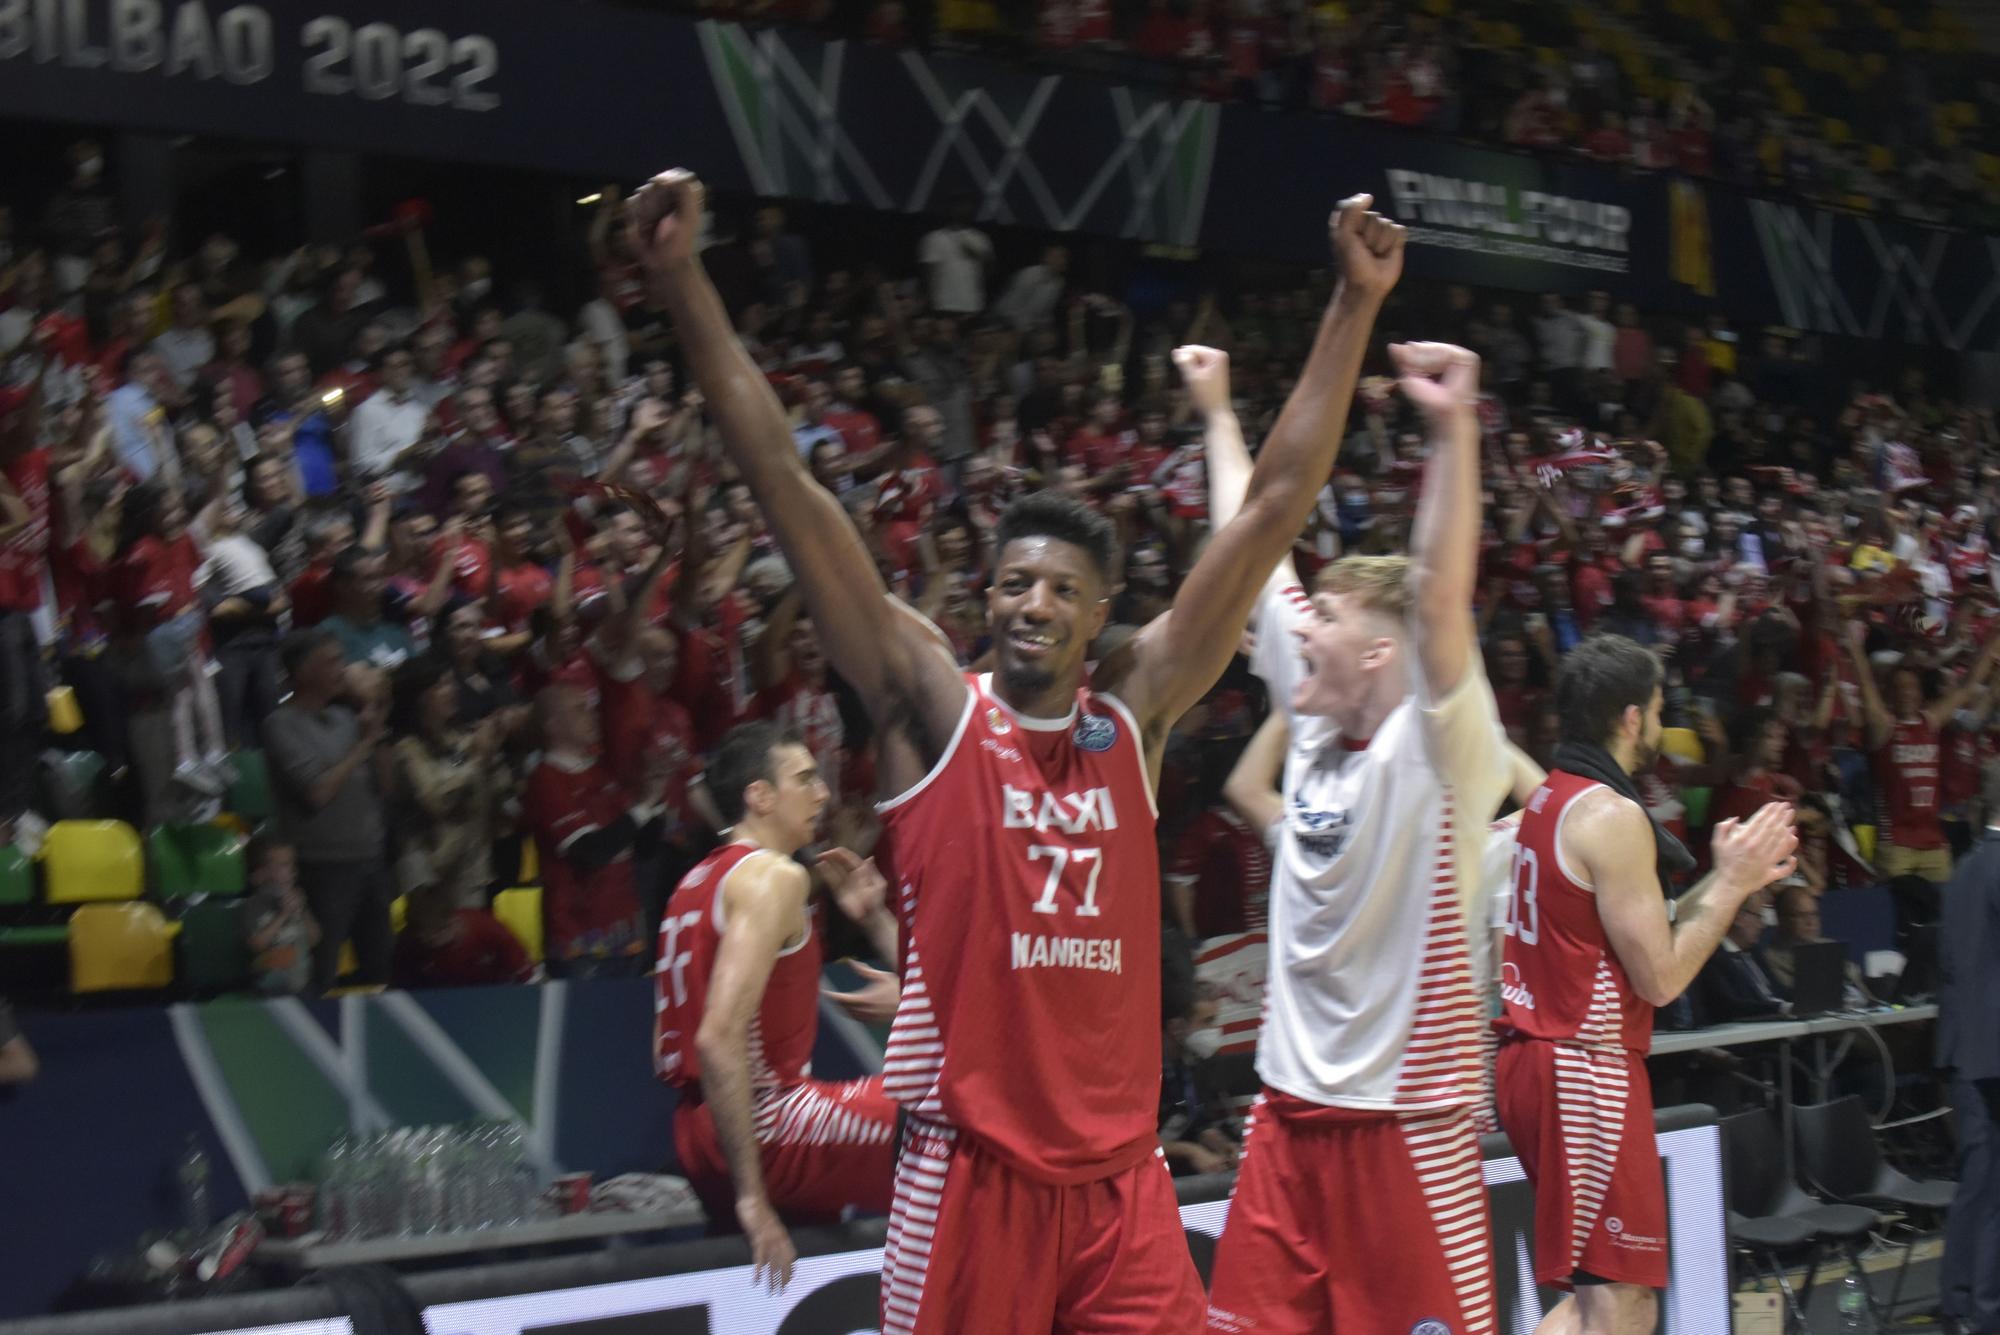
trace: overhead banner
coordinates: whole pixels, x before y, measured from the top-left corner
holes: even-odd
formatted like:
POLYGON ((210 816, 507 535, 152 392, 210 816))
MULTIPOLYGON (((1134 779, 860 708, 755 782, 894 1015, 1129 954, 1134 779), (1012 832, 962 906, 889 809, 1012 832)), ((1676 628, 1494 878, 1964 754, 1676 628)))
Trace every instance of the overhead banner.
POLYGON ((1642 299, 1666 285, 1667 223, 1663 182, 1552 157, 1479 148, 1431 134, 1403 131, 1348 119, 1274 116, 1251 107, 1232 107, 1225 113, 1204 243, 1219 248, 1319 263, 1329 254, 1325 225, 1333 201, 1359 191, 1375 195, 1376 206, 1410 229, 1407 270, 1431 279, 1525 290, 1579 292, 1601 287, 1642 299))
POLYGON ((1708 187, 1704 192, 1718 292, 1737 319, 1783 324, 1798 329, 1870 340, 1931 345, 1956 351, 2000 349, 2000 237, 1830 210, 1708 187))

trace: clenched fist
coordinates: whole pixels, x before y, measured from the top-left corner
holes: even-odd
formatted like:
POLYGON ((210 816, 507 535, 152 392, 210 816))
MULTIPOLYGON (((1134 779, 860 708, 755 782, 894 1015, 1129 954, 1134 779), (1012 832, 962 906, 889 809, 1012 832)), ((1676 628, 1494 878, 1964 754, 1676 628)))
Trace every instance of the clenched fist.
POLYGON ((1401 273, 1407 233, 1403 227, 1372 210, 1373 196, 1361 193, 1340 202, 1329 222, 1332 246, 1345 283, 1351 290, 1380 299, 1396 285, 1401 273))

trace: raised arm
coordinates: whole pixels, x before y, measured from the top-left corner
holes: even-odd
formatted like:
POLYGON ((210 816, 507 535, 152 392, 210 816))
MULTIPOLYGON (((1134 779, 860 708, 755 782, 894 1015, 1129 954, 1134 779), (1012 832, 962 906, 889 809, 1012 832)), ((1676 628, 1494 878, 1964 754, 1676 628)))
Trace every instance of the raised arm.
POLYGON ((1225 781, 1223 796, 1233 810, 1261 836, 1283 815, 1284 806, 1280 789, 1283 763, 1289 738, 1288 720, 1284 712, 1274 708, 1250 740, 1225 781))
POLYGON ((1935 729, 1942 729, 1969 702, 1991 673, 2000 651, 2000 635, 1996 635, 1987 642, 1973 666, 1959 683, 1951 688, 1936 702, 1924 711, 1927 722, 1935 729))
POLYGON ((774 1290, 789 1281, 796 1251, 767 1193, 754 1123, 754 1090, 751 1077, 750 1028, 779 952, 804 927, 809 877, 803 866, 769 855, 731 877, 724 909, 726 922, 695 1041, 701 1064, 701 1085, 736 1193, 735 1213, 752 1249, 753 1279, 768 1265, 774 1290))
POLYGON ((1475 640, 1472 605, 1476 584, 1481 521, 1480 428, 1475 411, 1479 390, 1479 358, 1466 349, 1434 343, 1396 345, 1390 350, 1401 374, 1401 389, 1421 411, 1429 427, 1430 453, 1410 540, 1409 623, 1429 702, 1441 701, 1457 687, 1473 659, 1475 640))
MULTIPOLYGON (((1191 402, 1203 418, 1211 529, 1223 530, 1241 512, 1253 466, 1231 395, 1228 354, 1215 349, 1191 346, 1174 350, 1173 359, 1189 389, 1191 402)), ((1299 583, 1288 548, 1267 579, 1267 584, 1287 586, 1299 583)))
POLYGON ((1330 472, 1343 434, 1355 384, 1382 301, 1400 276, 1405 235, 1401 227, 1369 211, 1372 199, 1364 194, 1342 202, 1330 226, 1343 277, 1325 314, 1299 382, 1274 425, 1251 473, 1241 513, 1209 541, 1170 612, 1142 630, 1127 681, 1117 686, 1153 741, 1205 692, 1225 668, 1260 590, 1303 526, 1330 472))
POLYGON ((1886 743, 1893 729, 1894 720, 1881 696, 1874 668, 1865 651, 1866 623, 1856 621, 1845 638, 1846 646, 1856 670, 1869 747, 1878 747, 1886 743))
POLYGON ((668 312, 727 448, 768 521, 798 580, 803 598, 821 632, 829 662, 857 691, 876 723, 919 721, 921 758, 935 759, 963 707, 965 690, 955 665, 936 652, 934 640, 889 608, 882 579, 862 540, 836 498, 816 483, 799 455, 785 414, 768 382, 742 349, 695 251, 703 206, 703 187, 689 172, 671 170, 644 186, 628 211, 633 247, 642 258, 655 301, 668 312))
POLYGON ((1712 844, 1715 870, 1677 901, 1671 922, 1658 879, 1654 836, 1645 812, 1636 804, 1607 790, 1580 799, 1562 834, 1564 854, 1581 869, 1593 888, 1605 933, 1639 996, 1654 1006, 1665 1006, 1681 995, 1717 948, 1741 904, 1762 887, 1790 874, 1796 863, 1797 838, 1789 805, 1768 803, 1747 821, 1726 820, 1718 824, 1712 844))

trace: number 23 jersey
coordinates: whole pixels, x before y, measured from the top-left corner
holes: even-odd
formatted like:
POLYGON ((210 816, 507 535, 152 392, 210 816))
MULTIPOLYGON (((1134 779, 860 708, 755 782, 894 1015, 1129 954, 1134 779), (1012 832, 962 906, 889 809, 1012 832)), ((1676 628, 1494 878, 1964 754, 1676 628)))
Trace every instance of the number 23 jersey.
POLYGON ((938 763, 914 788, 880 806, 886 852, 882 860, 903 929, 903 993, 884 1057, 885 1090, 913 1113, 962 1128, 1019 1171, 1052 1184, 1085 1182, 1119 1172, 1153 1153, 1160 1063, 1160 885, 1152 788, 1137 725, 1122 701, 1081 688, 1067 717, 1043 719, 1017 715, 992 692, 989 675, 969 676, 966 708, 938 763))

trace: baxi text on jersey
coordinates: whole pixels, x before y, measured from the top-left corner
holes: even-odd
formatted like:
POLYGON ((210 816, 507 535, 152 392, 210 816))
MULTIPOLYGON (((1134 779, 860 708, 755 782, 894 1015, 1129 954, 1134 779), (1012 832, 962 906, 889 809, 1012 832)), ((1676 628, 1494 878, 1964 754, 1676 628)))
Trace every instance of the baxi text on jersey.
POLYGON ((1115 831, 1119 826, 1111 791, 1103 786, 1064 794, 1021 790, 1003 783, 1003 827, 1010 829, 1032 829, 1039 832, 1058 831, 1070 834, 1078 834, 1093 830, 1115 831))
POLYGON ((1012 934, 1012 968, 1016 970, 1038 968, 1070 968, 1122 974, 1122 938, 1080 938, 1016 932, 1012 934))

